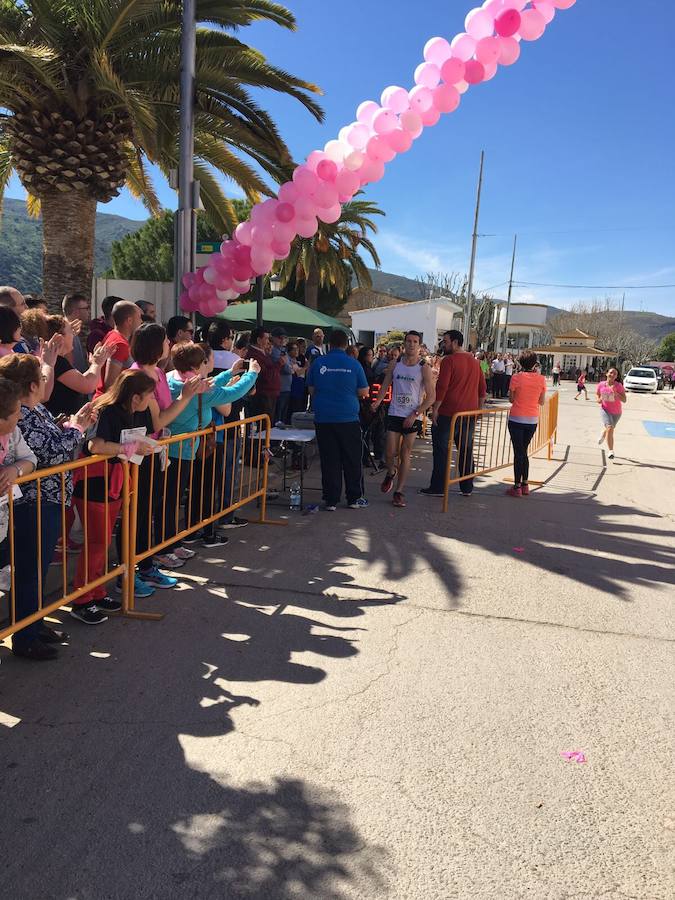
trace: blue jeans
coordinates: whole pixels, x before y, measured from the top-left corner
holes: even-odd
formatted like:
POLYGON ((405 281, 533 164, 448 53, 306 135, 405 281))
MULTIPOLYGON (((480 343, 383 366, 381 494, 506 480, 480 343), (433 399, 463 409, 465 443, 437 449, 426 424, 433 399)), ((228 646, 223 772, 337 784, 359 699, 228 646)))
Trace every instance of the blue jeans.
MULTIPOLYGON (((38 585, 37 502, 25 502, 16 504, 14 508, 14 567, 16 621, 37 611, 39 606, 38 585)), ((42 553, 41 559, 43 603, 47 575, 61 531, 61 505, 57 503, 42 502, 41 509, 42 553)), ((12 640, 14 647, 25 647, 38 637, 43 624, 41 619, 14 633, 12 640)))
MULTIPOLYGON (((439 416, 437 424, 432 427, 433 459, 433 468, 430 489, 435 493, 444 493, 448 453, 452 418, 448 416, 439 416)), ((472 474, 475 470, 473 455, 473 444, 476 418, 465 418, 457 421, 453 438, 458 451, 458 470, 460 476, 472 474)), ((460 491, 465 494, 470 494, 473 490, 473 479, 469 478, 459 482, 460 491)))

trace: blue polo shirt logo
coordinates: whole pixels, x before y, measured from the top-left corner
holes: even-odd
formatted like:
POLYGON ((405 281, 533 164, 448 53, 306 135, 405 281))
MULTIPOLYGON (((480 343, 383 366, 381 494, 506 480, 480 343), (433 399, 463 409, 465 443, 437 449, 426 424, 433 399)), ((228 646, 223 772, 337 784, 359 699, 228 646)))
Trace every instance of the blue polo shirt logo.
POLYGON ((316 423, 342 423, 359 421, 359 403, 357 391, 369 387, 363 368, 359 362, 349 357, 341 350, 333 350, 323 358, 323 362, 310 368, 307 377, 307 384, 315 389, 313 405, 316 423))

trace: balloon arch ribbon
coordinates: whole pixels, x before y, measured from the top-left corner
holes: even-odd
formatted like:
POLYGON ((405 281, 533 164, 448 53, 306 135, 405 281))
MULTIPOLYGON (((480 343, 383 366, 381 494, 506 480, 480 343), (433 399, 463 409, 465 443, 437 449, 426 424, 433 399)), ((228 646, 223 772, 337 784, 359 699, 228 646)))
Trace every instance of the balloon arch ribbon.
POLYGON ((336 223, 344 205, 364 186, 382 179, 386 165, 401 153, 407 152, 426 127, 434 126, 442 115, 457 110, 462 95, 471 87, 494 78, 499 66, 513 65, 520 56, 521 42, 538 40, 559 10, 569 9, 577 0, 486 0, 482 7, 471 10, 465 19, 465 30, 449 42, 444 37, 432 37, 424 47, 424 59, 414 73, 415 86, 410 90, 396 86, 386 87, 379 103, 368 100, 358 107, 355 121, 341 129, 337 140, 328 141, 323 150, 313 151, 279 190, 277 199, 268 199, 252 208, 250 219, 238 225, 232 239, 223 242, 219 251, 212 255, 207 266, 184 276, 181 306, 187 312, 198 311, 209 317, 223 311, 230 301, 249 291, 251 280, 270 271, 276 261, 288 257, 294 237, 310 238, 317 232, 320 222, 336 223))

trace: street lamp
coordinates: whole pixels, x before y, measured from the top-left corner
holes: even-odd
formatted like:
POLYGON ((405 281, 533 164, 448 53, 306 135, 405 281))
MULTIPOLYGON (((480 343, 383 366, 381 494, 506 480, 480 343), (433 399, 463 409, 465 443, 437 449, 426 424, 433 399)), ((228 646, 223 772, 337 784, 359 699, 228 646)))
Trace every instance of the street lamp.
POLYGON ((279 275, 275 273, 270 278, 270 289, 273 295, 279 294, 281 290, 281 279, 279 275))

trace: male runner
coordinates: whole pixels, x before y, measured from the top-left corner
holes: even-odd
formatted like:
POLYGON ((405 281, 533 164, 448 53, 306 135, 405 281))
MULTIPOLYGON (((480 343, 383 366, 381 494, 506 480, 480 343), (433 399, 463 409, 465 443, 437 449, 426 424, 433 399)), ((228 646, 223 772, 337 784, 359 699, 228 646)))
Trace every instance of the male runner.
POLYGON ((410 468, 412 450, 416 436, 421 434, 422 424, 421 418, 425 411, 434 405, 435 391, 431 368, 421 357, 421 335, 415 331, 409 331, 405 336, 403 356, 392 362, 384 377, 378 396, 372 404, 373 412, 377 410, 391 385, 392 397, 386 424, 386 453, 387 473, 381 487, 382 493, 390 493, 397 478, 397 483, 393 498, 393 506, 400 508, 406 507, 404 490, 410 468))

